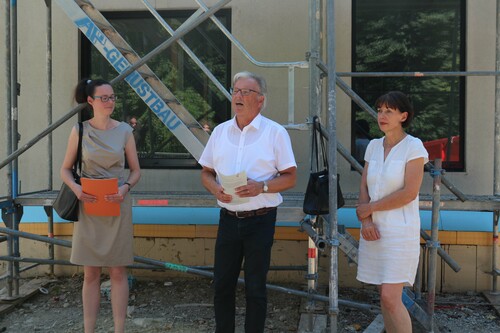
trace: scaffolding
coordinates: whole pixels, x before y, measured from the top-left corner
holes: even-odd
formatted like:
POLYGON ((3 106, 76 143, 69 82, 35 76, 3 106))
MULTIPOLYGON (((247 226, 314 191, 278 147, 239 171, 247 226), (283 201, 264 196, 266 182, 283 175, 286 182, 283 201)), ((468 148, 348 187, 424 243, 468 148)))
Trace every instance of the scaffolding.
MULTIPOLYGON (((335 8, 335 0, 309 0, 309 34, 310 48, 305 61, 282 62, 263 62, 255 59, 213 14, 231 1, 222 0, 210 8, 201 0, 195 0, 200 7, 187 22, 174 32, 146 0, 142 0, 144 5, 168 32, 172 36, 141 59, 118 38, 112 27, 88 0, 63 1, 56 0, 57 4, 64 9, 70 18, 74 15, 87 18, 100 28, 100 38, 120 48, 129 62, 129 66, 117 69, 119 75, 112 80, 112 84, 122 81, 137 73, 152 86, 158 85, 152 72, 147 66, 147 62, 174 43, 178 43, 223 94, 227 99, 232 98, 229 93, 182 41, 182 37, 205 20, 211 19, 242 54, 254 65, 267 68, 285 68, 288 72, 288 124, 284 125, 289 130, 309 130, 313 116, 322 115, 327 121, 327 126, 322 128, 323 134, 328 140, 330 183, 330 215, 321 217, 305 216, 300 223, 310 239, 309 246, 316 251, 330 250, 329 293, 328 297, 316 294, 318 267, 317 260, 308 260, 308 292, 294 291, 270 284, 268 288, 308 298, 311 303, 315 301, 327 302, 331 332, 337 332, 338 305, 345 305, 372 311, 378 311, 374 307, 338 299, 338 249, 342 250, 352 262, 357 262, 357 243, 338 223, 336 202, 337 162, 337 152, 360 174, 363 168, 351 155, 348 149, 337 141, 336 120, 337 87, 363 110, 376 117, 374 110, 356 94, 341 77, 426 76, 496 76, 494 196, 473 196, 464 194, 445 177, 439 159, 433 165, 429 163, 426 168, 433 180, 433 196, 421 197, 421 209, 432 209, 432 228, 430 237, 423 229, 421 235, 429 252, 428 271, 428 297, 426 307, 421 306, 419 283, 422 277, 420 271, 417 276, 416 295, 406 289, 402 299, 410 313, 429 331, 433 331, 433 313, 435 296, 437 255, 441 256, 455 272, 461 268, 440 246, 438 239, 438 217, 440 209, 490 211, 494 213, 493 226, 492 267, 492 292, 497 293, 497 278, 500 272, 497 266, 498 250, 498 221, 500 209, 500 59, 500 15, 497 15, 496 71, 446 72, 429 72, 357 73, 336 71, 335 8), (309 118, 305 124, 296 124, 294 115, 295 69, 309 69, 309 118), (453 196, 442 196, 440 192, 441 183, 449 189, 453 196), (322 47, 326 47, 326 62, 322 58, 322 47), (324 110, 320 102, 327 99, 327 105, 324 110), (326 43, 322 46, 321 33, 326 37, 326 43)), ((18 147, 17 127, 18 96, 17 61, 17 6, 15 1, 5 4, 6 56, 6 87, 10 97, 6 100, 7 120, 7 158, 0 162, 0 168, 8 167, 8 196, 0 201, 2 216, 7 228, 0 228, 0 241, 7 241, 8 255, 0 258, 9 263, 7 275, 9 299, 19 296, 19 273, 40 264, 49 265, 53 273, 53 265, 65 265, 70 263, 54 258, 54 245, 71 247, 71 242, 54 239, 52 203, 58 191, 52 191, 52 149, 48 151, 50 169, 49 190, 31 194, 20 194, 17 187, 17 158, 46 136, 51 140, 51 132, 82 110, 85 105, 79 105, 53 123, 51 114, 52 102, 51 80, 52 62, 51 0, 45 0, 47 11, 47 69, 48 85, 47 113, 49 126, 21 147, 18 147), (23 211, 23 206, 43 206, 48 216, 48 237, 38 236, 19 231, 19 224, 23 211), (33 239, 50 244, 48 259, 22 258, 19 251, 19 238, 33 239), (20 270, 19 262, 25 262, 33 264, 20 270)), ((194 157, 198 158, 207 139, 206 134, 197 122, 189 119, 182 133, 173 133, 183 142, 194 157)), ((210 277, 212 273, 205 270, 136 256, 137 268, 149 269, 158 267, 210 277)), ((206 194, 178 193, 169 196, 171 206, 213 207, 213 198, 206 194)), ((286 195, 283 210, 288 210, 297 215, 301 215, 302 195, 286 195)), ((158 193, 132 193, 134 206, 138 204, 138 200, 162 198, 158 193)), ((172 117, 184 118, 184 110, 172 108, 172 117)), ((346 205, 353 207, 356 202, 356 195, 347 195, 346 205)), ((162 98, 173 98, 165 88, 156 86, 157 90, 163 91, 162 98)), ((80 30, 89 37, 89 31, 79 26, 80 30)), ((497 10, 500 14, 500 0, 497 0, 497 10)))

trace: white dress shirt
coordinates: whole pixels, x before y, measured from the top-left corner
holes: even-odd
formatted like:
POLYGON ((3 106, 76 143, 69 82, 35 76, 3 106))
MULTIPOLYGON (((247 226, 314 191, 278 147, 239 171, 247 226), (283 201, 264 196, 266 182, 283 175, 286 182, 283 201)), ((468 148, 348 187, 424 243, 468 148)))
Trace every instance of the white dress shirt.
MULTIPOLYGON (((256 181, 265 181, 277 177, 280 171, 296 166, 290 138, 285 128, 260 114, 255 117, 253 121, 242 130, 238 127, 235 117, 215 127, 199 161, 201 165, 215 170, 219 183, 219 174, 232 175, 246 170, 247 177, 256 181)), ((241 204, 236 204, 217 202, 220 206, 232 211, 245 211, 268 207, 277 207, 283 200, 279 193, 262 193, 257 196, 249 198, 249 202, 241 204)))

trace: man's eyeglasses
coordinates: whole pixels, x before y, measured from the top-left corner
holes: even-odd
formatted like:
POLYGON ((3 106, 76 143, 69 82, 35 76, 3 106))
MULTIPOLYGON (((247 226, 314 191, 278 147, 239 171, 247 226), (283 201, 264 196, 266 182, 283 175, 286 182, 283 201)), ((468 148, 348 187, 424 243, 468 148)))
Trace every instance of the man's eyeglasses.
POLYGON ((99 99, 104 103, 105 103, 111 100, 111 101, 115 102, 117 100, 117 96, 116 95, 113 95, 109 96, 93 96, 94 99, 99 99))
POLYGON ((250 89, 241 89, 235 88, 237 89, 230 88, 230 90, 229 91, 232 96, 236 96, 239 93, 241 93, 242 96, 246 96, 250 95, 251 92, 256 93, 260 95, 262 95, 262 93, 258 91, 250 89))

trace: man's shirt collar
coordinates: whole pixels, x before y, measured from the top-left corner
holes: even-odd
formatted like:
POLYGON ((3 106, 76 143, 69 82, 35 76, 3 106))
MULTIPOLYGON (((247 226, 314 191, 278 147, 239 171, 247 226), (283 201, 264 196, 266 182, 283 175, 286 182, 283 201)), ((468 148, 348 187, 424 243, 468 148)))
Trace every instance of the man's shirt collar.
MULTIPOLYGON (((249 125, 245 126, 247 127, 249 126, 254 128, 257 130, 259 129, 262 122, 262 120, 263 116, 259 113, 252 121, 249 125)), ((237 123, 236 118, 236 116, 235 115, 232 119, 232 126, 239 130, 240 130, 237 123)))

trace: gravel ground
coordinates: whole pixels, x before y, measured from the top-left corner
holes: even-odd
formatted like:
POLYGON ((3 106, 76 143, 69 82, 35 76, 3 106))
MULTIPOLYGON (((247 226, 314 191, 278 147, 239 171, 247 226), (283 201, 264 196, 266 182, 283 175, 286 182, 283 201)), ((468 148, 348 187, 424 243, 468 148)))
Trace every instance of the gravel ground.
MULTIPOLYGON (((211 281, 207 279, 167 278, 161 281, 132 281, 129 305, 129 314, 126 324, 126 332, 214 332, 214 322, 211 281)), ((46 286, 47 294, 39 293, 19 305, 11 312, 0 316, 0 332, 43 332, 66 333, 83 331, 81 297, 82 276, 55 280, 46 286)), ((500 332, 500 318, 481 295, 461 294, 437 295, 435 319, 440 332, 500 332)), ((266 332, 297 332, 301 314, 304 310, 305 301, 298 297, 274 291, 269 291, 268 317, 266 323, 266 332)), ((376 314, 356 309, 352 309, 341 306, 338 321, 338 332, 362 332, 374 319, 376 314)), ((113 332, 113 327, 110 302, 107 297, 107 288, 103 287, 100 312, 97 325, 97 333, 113 332)), ((339 290, 340 298, 354 301, 376 305, 378 301, 377 294, 373 289, 343 289, 339 290)), ((239 286, 237 302, 237 333, 243 332, 245 306, 243 289, 239 286)), ((287 284, 283 287, 302 290, 304 285, 294 284, 287 284)), ((324 313, 325 304, 317 303, 316 312, 324 313)), ((414 324, 414 332, 424 332, 418 324, 414 324)))

